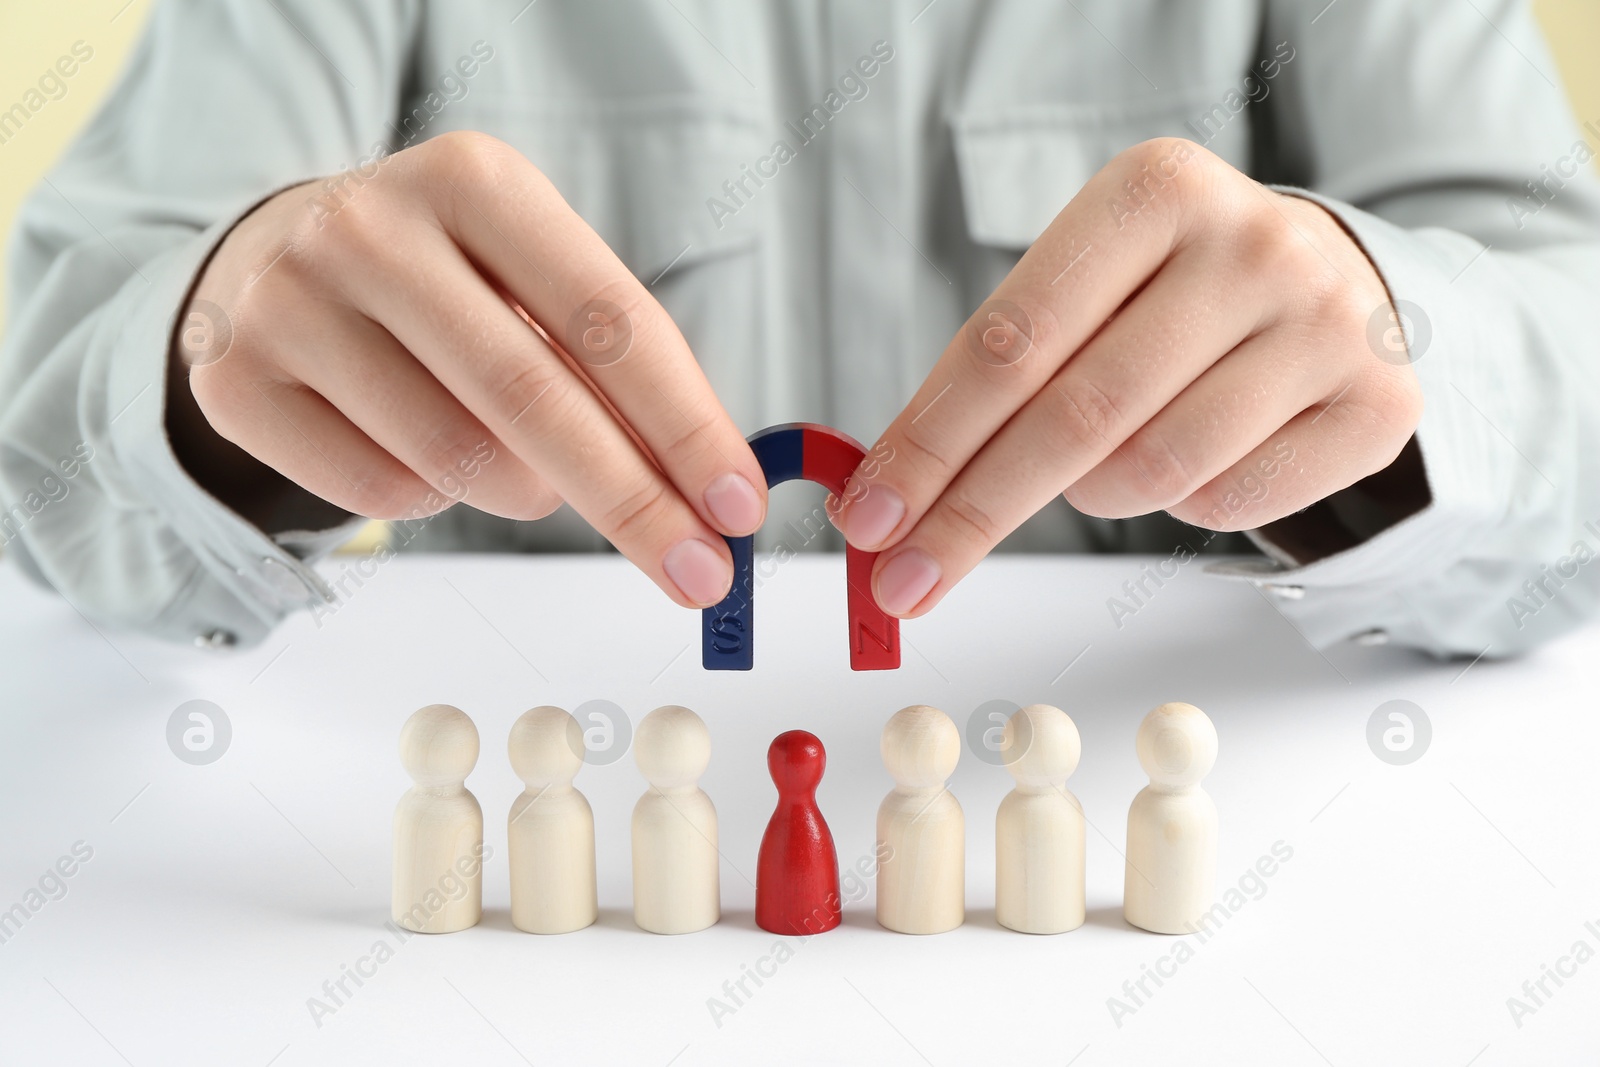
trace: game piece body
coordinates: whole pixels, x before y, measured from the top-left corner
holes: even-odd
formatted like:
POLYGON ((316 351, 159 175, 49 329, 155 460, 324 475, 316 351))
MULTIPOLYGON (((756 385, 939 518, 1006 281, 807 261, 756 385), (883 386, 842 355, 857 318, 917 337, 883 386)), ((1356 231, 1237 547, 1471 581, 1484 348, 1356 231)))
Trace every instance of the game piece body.
POLYGON ((635 807, 632 819, 632 846, 634 914, 636 925, 652 933, 673 934, 697 931, 715 924, 720 916, 718 829, 716 812, 708 796, 697 786, 710 758, 710 737, 703 721, 690 709, 669 705, 655 709, 640 722, 633 745, 636 762, 650 786, 635 807))
POLYGON ((426 933, 447 933, 471 927, 481 919, 482 905, 483 820, 478 801, 463 783, 478 759, 479 741, 475 726, 462 711, 447 705, 428 705, 412 715, 401 730, 400 759, 415 783, 398 801, 393 822, 392 919, 406 928, 426 933))
POLYGON ((571 783, 583 764, 584 745, 581 727, 573 716, 558 707, 541 706, 524 713, 513 726, 507 743, 511 766, 527 788, 513 803, 508 814, 508 859, 510 871, 511 919, 516 928, 533 933, 550 934, 574 931, 592 924, 598 915, 593 814, 587 799, 571 783))
POLYGON ((1184 703, 1167 703, 1151 711, 1140 725, 1136 744, 1139 760, 1151 783, 1134 798, 1128 817, 1124 915, 1129 924, 1157 933, 1176 934, 1194 932, 1215 901, 1218 820, 1215 804, 1199 783, 1212 768, 1217 754, 1217 732, 1208 717, 1199 709, 1184 703))
POLYGON ((756 881, 756 922, 761 928, 775 933, 801 935, 820 933, 838 926, 842 915, 837 857, 833 839, 814 796, 825 769, 826 754, 820 741, 808 732, 796 730, 779 735, 769 748, 768 767, 780 797, 760 845, 756 881))
POLYGON ((959 731, 944 713, 932 707, 917 705, 902 709, 891 718, 883 731, 880 747, 883 762, 897 784, 880 805, 877 820, 877 920, 883 927, 902 933, 925 934, 943 932, 961 925, 964 920, 964 814, 945 784, 958 762, 961 744, 959 731))
POLYGON ((996 815, 996 919, 1002 926, 1025 933, 1048 934, 1076 930, 1085 920, 1085 817, 1077 799, 1065 786, 1080 759, 1081 743, 1077 729, 1068 716, 1058 708, 1040 704, 1019 709, 1006 724, 1002 752, 1006 766, 1018 784, 1002 801, 996 815))
MULTIPOLYGON (((769 488, 788 480, 802 479, 821 484, 837 496, 843 496, 847 479, 865 457, 865 450, 851 438, 828 427, 809 423, 789 423, 759 431, 747 440, 763 470, 769 488)), ((734 562, 734 579, 727 599, 702 611, 702 664, 709 670, 749 670, 753 668, 754 610, 754 535, 726 539, 734 562)), ((881 611, 871 593, 871 573, 877 554, 848 546, 845 551, 851 668, 855 670, 897 669, 900 664, 898 620, 881 611)))

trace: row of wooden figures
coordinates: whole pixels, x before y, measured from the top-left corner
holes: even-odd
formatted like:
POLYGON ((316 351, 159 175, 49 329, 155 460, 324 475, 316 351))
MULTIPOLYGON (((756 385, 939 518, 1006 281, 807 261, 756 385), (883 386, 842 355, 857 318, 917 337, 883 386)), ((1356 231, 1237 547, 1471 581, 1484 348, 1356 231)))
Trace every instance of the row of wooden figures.
MULTIPOLYGON (((1128 816, 1124 914, 1130 924, 1158 933, 1190 933, 1213 904, 1217 842, 1217 809, 1199 784, 1215 762, 1218 737, 1208 717, 1192 705, 1169 702, 1149 712, 1138 729, 1135 749, 1151 783, 1135 797, 1128 816)), ((1077 728, 1061 709, 1037 704, 1018 710, 1004 726, 1001 755, 1017 786, 1001 801, 996 818, 996 918, 1002 926, 1043 935, 1073 930, 1085 921, 1085 821, 1080 804, 1065 785, 1082 751, 1077 728)), ((946 785, 960 757, 961 735, 948 715, 917 704, 892 715, 881 736, 881 756, 896 784, 877 812, 877 921, 889 930, 920 935, 948 931, 964 922, 964 814, 946 785)), ((419 932, 444 933, 472 927, 481 917, 482 812, 463 782, 478 757, 478 733, 466 714, 445 704, 416 711, 401 730, 400 757, 416 784, 401 798, 394 817, 394 921, 419 932)), ((645 931, 672 935, 705 929, 721 916, 716 809, 697 783, 710 761, 710 735, 698 714, 670 704, 647 715, 636 732, 633 755, 649 787, 633 810, 632 833, 634 920, 645 931)), ((566 710, 545 706, 525 712, 512 727, 508 744, 511 765, 527 787, 509 809, 508 834, 512 923, 530 933, 563 933, 587 927, 598 918, 593 813, 572 783, 584 760, 581 726, 566 710)), ((826 763, 822 744, 810 733, 792 730, 773 741, 767 761, 780 797, 758 853, 756 923, 781 934, 818 934, 839 925, 842 906, 836 848, 814 797, 826 763)))

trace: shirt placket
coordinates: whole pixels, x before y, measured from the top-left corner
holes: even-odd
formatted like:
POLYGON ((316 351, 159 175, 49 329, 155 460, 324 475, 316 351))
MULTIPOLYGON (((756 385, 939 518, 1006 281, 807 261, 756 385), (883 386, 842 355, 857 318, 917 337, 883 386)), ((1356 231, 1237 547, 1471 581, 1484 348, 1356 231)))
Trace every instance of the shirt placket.
POLYGON ((822 91, 834 90, 847 102, 829 125, 827 242, 824 253, 828 293, 828 348, 824 361, 830 378, 831 422, 871 446, 902 398, 906 335, 902 319, 911 305, 917 218, 907 176, 905 81, 891 60, 868 79, 855 66, 881 40, 893 46, 899 3, 894 0, 832 0, 827 7, 828 75, 822 91), (838 83, 849 72, 868 88, 865 97, 851 101, 838 83))

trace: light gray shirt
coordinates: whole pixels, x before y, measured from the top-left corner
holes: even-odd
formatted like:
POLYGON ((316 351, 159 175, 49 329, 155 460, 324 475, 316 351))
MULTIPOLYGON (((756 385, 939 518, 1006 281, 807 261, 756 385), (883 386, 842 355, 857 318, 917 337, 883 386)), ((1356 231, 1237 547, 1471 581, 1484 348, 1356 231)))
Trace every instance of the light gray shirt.
MULTIPOLYGON (((1252 533, 1265 555, 1221 569, 1293 593, 1278 605, 1316 645, 1374 632, 1440 654, 1512 653, 1590 616, 1600 590, 1600 485, 1593 300, 1600 287, 1600 205, 1586 141, 1555 81, 1554 66, 1525 5, 1413 0, 1074 0, 593 0, 274 0, 163 0, 109 101, 24 207, 10 245, 10 321, 0 360, 0 532, 9 556, 92 618, 181 640, 258 642, 282 616, 337 597, 309 565, 352 529, 263 532, 198 487, 174 458, 162 425, 167 356, 177 313, 205 258, 245 211, 284 186, 357 166, 447 130, 478 129, 507 140, 536 164, 674 316, 731 415, 746 432, 787 420, 828 423, 870 443, 908 399, 955 331, 1081 185, 1119 151, 1152 136, 1189 136, 1263 182, 1319 200, 1344 222, 1373 260, 1401 310, 1426 403, 1418 436, 1431 502, 1405 520, 1378 530, 1346 493, 1301 515, 1301 534, 1252 533)), ((1058 500, 1005 546, 1033 550, 1249 549, 1243 537, 1211 537, 1161 515, 1114 523, 1083 517, 1058 500)), ((460 505, 407 535, 407 547, 508 549, 599 547, 570 511, 536 523, 509 523, 460 505)), ((835 536, 801 536, 802 490, 778 490, 764 537, 837 548, 835 536)), ((1407 345, 1377 324, 1373 351, 1404 359, 1407 345)), ((1098 590, 1082 610, 1117 614, 1098 590)))

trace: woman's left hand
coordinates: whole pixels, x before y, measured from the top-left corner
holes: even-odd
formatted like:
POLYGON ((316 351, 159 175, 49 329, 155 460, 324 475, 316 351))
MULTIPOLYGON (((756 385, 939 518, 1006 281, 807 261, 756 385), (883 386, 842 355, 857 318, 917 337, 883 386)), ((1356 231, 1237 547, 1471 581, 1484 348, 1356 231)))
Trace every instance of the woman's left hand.
POLYGON ((1216 530, 1253 529, 1306 507, 1390 465, 1411 437, 1421 416, 1421 391, 1398 337, 1387 292, 1371 262, 1338 221, 1315 202, 1273 192, 1192 142, 1165 138, 1123 152, 1081 189, 961 330, 833 506, 835 522, 853 546, 881 552, 872 579, 876 599, 889 614, 912 618, 929 610, 1006 535, 1059 494, 1084 514, 1117 519, 1164 509, 1180 519, 1216 530), (1267 487, 1241 496, 1240 485, 1267 487))

